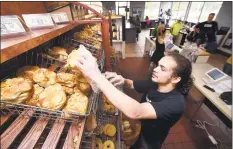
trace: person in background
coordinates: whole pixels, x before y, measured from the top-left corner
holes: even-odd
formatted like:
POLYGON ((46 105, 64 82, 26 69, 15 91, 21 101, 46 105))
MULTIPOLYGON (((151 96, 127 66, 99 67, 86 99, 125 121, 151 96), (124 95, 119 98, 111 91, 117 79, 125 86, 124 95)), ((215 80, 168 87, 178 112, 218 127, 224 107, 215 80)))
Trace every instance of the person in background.
POLYGON ((163 19, 163 10, 161 9, 159 13, 159 24, 163 19))
POLYGON ((168 11, 165 12, 166 16, 166 27, 169 27, 169 22, 171 18, 172 14, 171 15, 171 10, 169 8, 168 11))
POLYGON ((194 27, 194 29, 199 35, 197 40, 197 44, 198 46, 205 43, 205 48, 207 51, 207 52, 211 53, 215 52, 216 48, 217 48, 216 35, 216 34, 218 30, 218 24, 215 20, 214 22, 213 20, 215 16, 215 13, 210 13, 208 17, 208 20, 204 22, 202 22, 198 24, 194 27))
POLYGON ((232 56, 230 56, 225 63, 223 68, 223 72, 230 76, 232 76, 232 56))
POLYGON ((177 39, 179 32, 184 26, 184 25, 181 20, 181 18, 178 18, 177 21, 172 24, 171 29, 170 31, 173 36, 173 43, 174 41, 174 44, 177 39))
POLYGON ((136 28, 136 38, 138 41, 139 35, 139 34, 141 31, 141 22, 138 14, 136 17, 136 19, 134 23, 134 24, 136 28))
POLYGON ((165 45, 165 43, 164 42, 166 29, 164 24, 162 24, 158 26, 157 31, 157 37, 155 42, 156 46, 156 49, 153 54, 151 58, 151 61, 153 64, 152 70, 154 67, 154 66, 158 66, 158 63, 161 58, 164 57, 165 45))
POLYGON ((159 65, 153 70, 152 80, 134 80, 127 79, 113 72, 107 72, 103 75, 98 68, 96 60, 89 51, 85 49, 81 49, 81 54, 77 58, 77 66, 82 72, 89 82, 95 83, 102 92, 113 105, 129 118, 133 119, 137 119, 141 121, 141 130, 138 139, 134 145, 129 148, 132 149, 160 149, 168 134, 172 126, 174 126, 184 113, 185 105, 185 96, 189 91, 192 86, 192 79, 191 75, 192 71, 192 64, 180 54, 172 54, 164 57, 159 61, 159 65), (130 97, 113 86, 121 86, 123 85, 144 94, 140 102, 130 97))
POLYGON ((147 15, 145 19, 147 28, 150 27, 150 22, 151 22, 148 16, 147 15))

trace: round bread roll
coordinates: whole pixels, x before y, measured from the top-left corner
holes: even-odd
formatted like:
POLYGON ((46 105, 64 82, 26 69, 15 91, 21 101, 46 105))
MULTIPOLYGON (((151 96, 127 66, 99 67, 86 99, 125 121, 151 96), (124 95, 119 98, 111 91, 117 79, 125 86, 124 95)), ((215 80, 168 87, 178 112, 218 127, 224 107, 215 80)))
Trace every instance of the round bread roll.
POLYGON ((48 50, 48 54, 54 57, 63 59, 63 60, 67 59, 68 55, 66 51, 68 51, 66 49, 61 47, 55 46, 53 47, 52 48, 48 50))
POLYGON ((114 125, 110 124, 106 124, 103 129, 105 135, 112 137, 115 136, 116 132, 116 127, 114 125))
POLYGON ((47 86, 52 85, 56 83, 56 73, 47 69, 43 68, 42 68, 38 70, 37 70, 34 75, 33 78, 34 82, 35 82, 41 86, 44 87, 49 87, 47 86))
POLYGON ((103 145, 103 149, 115 149, 115 143, 114 145, 113 141, 109 140, 106 140, 103 145))
POLYGON ((34 92, 32 96, 32 98, 27 101, 26 100, 26 104, 34 106, 39 106, 38 99, 39 94, 44 90, 44 88, 39 86, 38 84, 34 84, 33 88, 34 92))
POLYGON ((90 84, 86 83, 80 83, 82 82, 78 83, 76 87, 75 86, 75 90, 79 90, 84 94, 84 95, 89 96, 89 95, 91 91, 91 89, 90 84), (78 89, 76 89, 76 88, 77 88, 78 89))
POLYGON ((22 103, 24 103, 27 99, 31 97, 32 93, 33 86, 31 81, 27 79, 25 79, 21 77, 18 78, 8 79, 4 82, 1 83, 1 99, 9 102, 22 103))
POLYGON ((88 99, 85 95, 80 92, 79 93, 75 93, 71 95, 72 96, 68 99, 67 103, 64 108, 63 111, 73 112, 77 112, 83 114, 85 114, 87 110, 88 104, 88 99))
POLYGON ((99 149, 103 149, 103 144, 101 139, 99 138, 97 138, 95 139, 96 143, 96 148, 99 149))
MULTIPOLYGON (((67 62, 66 66, 64 66, 72 69, 78 69, 77 66, 77 57, 83 53, 81 52, 86 52, 86 50, 82 50, 82 49, 86 49, 85 46, 81 45, 80 45, 78 50, 72 50, 72 52, 68 55, 67 62)), ((90 52, 86 53, 89 54, 89 53, 90 52)))
POLYGON ((61 73, 57 73, 57 82, 64 86, 71 87, 73 87, 76 83, 76 79, 75 75, 74 75, 70 73, 59 72, 61 73))
POLYGON ((69 87, 65 86, 62 86, 63 89, 66 94, 70 95, 74 93, 74 88, 69 87))
POLYGON ((38 66, 25 66, 23 67, 22 67, 17 70, 17 74, 15 74, 19 77, 22 77, 28 79, 33 80, 33 77, 36 71, 40 69, 38 66))
POLYGON ((47 87, 39 94, 38 98, 38 102, 40 107, 55 110, 60 110, 65 105, 66 101, 67 101, 65 92, 63 90, 61 85, 57 83, 55 84, 47 87))

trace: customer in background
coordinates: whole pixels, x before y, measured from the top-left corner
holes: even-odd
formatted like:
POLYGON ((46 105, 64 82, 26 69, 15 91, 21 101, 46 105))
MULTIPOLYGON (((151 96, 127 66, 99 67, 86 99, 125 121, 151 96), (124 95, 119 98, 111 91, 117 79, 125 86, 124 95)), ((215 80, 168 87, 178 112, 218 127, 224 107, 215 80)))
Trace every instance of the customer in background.
POLYGON ((163 57, 159 62, 159 66, 154 69, 151 80, 132 80, 123 78, 122 76, 112 72, 106 72, 103 76, 99 70, 96 60, 88 50, 84 49, 80 49, 80 54, 77 58, 77 66, 82 72, 89 82, 95 83, 112 104, 124 114, 131 119, 137 119, 141 121, 141 130, 137 142, 129 149, 160 149, 170 130, 183 115, 185 106, 185 99, 184 97, 188 92, 192 86, 192 80, 191 76, 192 70, 192 65, 188 60, 179 54, 173 54, 163 57), (140 102, 128 96, 113 86, 118 86, 120 85, 124 85, 130 89, 133 89, 140 93, 144 93, 140 101, 140 102))
POLYGON ((215 20, 214 22, 213 20, 215 16, 215 13, 210 13, 208 17, 208 20, 204 22, 202 22, 196 25, 194 29, 199 35, 197 40, 197 44, 198 46, 205 43, 205 46, 204 46, 207 51, 207 52, 211 53, 215 52, 215 51, 217 47, 216 36, 216 34, 218 30, 218 24, 215 20))
POLYGON ((233 56, 229 57, 225 63, 223 68, 223 72, 230 76, 232 76, 232 57, 233 56))
POLYGON ((162 24, 158 26, 157 31, 157 37, 155 43, 156 41, 156 49, 153 54, 151 58, 151 61, 153 66, 150 67, 154 68, 156 66, 158 66, 158 63, 161 58, 164 57, 165 45, 165 43, 164 42, 166 29, 164 24, 162 24))
POLYGON ((162 20, 163 21, 164 18, 162 17, 164 16, 163 13, 164 15, 162 8, 159 13, 159 24, 162 20))
POLYGON ((169 22, 171 18, 172 14, 171 15, 171 10, 169 8, 166 12, 165 10, 166 18, 166 27, 169 27, 169 22))
POLYGON ((136 38, 138 41, 139 35, 139 34, 141 31, 141 22, 138 14, 136 17, 136 19, 134 23, 134 24, 136 28, 136 38))
POLYGON ((172 24, 171 29, 170 31, 173 36, 173 43, 174 41, 174 44, 177 39, 179 32, 184 26, 184 25, 181 20, 181 18, 178 18, 177 21, 172 24))
POLYGON ((145 19, 146 23, 146 26, 147 28, 150 27, 150 22, 151 22, 148 16, 147 15, 145 19))

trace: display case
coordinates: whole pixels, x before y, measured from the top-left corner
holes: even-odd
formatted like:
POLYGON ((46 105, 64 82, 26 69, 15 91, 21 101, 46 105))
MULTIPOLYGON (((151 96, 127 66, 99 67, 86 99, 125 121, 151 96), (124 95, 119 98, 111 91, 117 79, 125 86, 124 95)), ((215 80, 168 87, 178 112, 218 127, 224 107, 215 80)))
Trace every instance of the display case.
MULTIPOLYGON (((86 147, 85 142, 92 145, 92 149, 96 147, 95 138, 98 134, 94 130, 91 134, 84 131, 87 116, 88 117, 91 112, 96 116, 98 125, 100 126, 106 123, 111 123, 115 125, 117 132, 115 136, 111 138, 115 143, 117 148, 120 148, 119 119, 118 114, 110 115, 104 115, 104 111, 102 111, 103 101, 101 93, 97 93, 91 92, 88 97, 89 102, 85 113, 68 112, 68 117, 65 112, 60 110, 55 110, 33 106, 21 103, 8 102, 1 99, 0 102, 1 107, 0 111, 1 123, 0 122, 1 146, 2 149, 13 148, 45 148, 43 149, 52 148, 82 148, 82 149, 86 147)), ((90 11, 97 16, 100 20, 92 20, 82 15, 77 15, 77 18, 74 17, 72 21, 67 24, 57 25, 51 29, 41 29, 29 32, 26 36, 16 37, 1 40, 1 70, 0 72, 1 82, 5 81, 6 79, 13 78, 18 75, 18 68, 29 65, 45 68, 56 73, 63 72, 70 73, 70 69, 65 67, 64 68, 65 62, 48 54, 51 49, 55 46, 61 46, 66 49, 68 54, 74 49, 79 47, 82 44, 97 58, 99 69, 103 72, 107 70, 111 71, 113 66, 110 61, 111 53, 109 33, 109 20, 105 18, 102 14, 87 6, 78 2, 71 2, 70 5, 76 9, 86 12, 90 11), (100 28, 99 32, 92 31, 93 35, 92 34, 93 39, 85 39, 79 40, 76 33, 81 34, 88 26, 88 30, 97 24, 99 24, 100 28), (97 41, 101 43, 101 46, 97 48, 93 43, 93 41, 97 41), (97 37, 100 37, 99 41, 97 37)), ((105 136, 105 140, 110 139, 105 136)))

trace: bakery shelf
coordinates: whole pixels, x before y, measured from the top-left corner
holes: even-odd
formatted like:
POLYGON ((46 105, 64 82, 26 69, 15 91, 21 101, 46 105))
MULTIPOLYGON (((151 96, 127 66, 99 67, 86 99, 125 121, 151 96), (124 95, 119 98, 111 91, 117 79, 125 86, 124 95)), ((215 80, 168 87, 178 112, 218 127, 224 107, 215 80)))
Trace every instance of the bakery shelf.
POLYGON ((51 29, 44 29, 32 31, 27 34, 28 35, 18 37, 3 39, 1 39, 1 63, 2 63, 21 54, 38 46, 60 35, 72 29, 77 26, 77 23, 69 23, 71 24, 59 25, 51 29))

